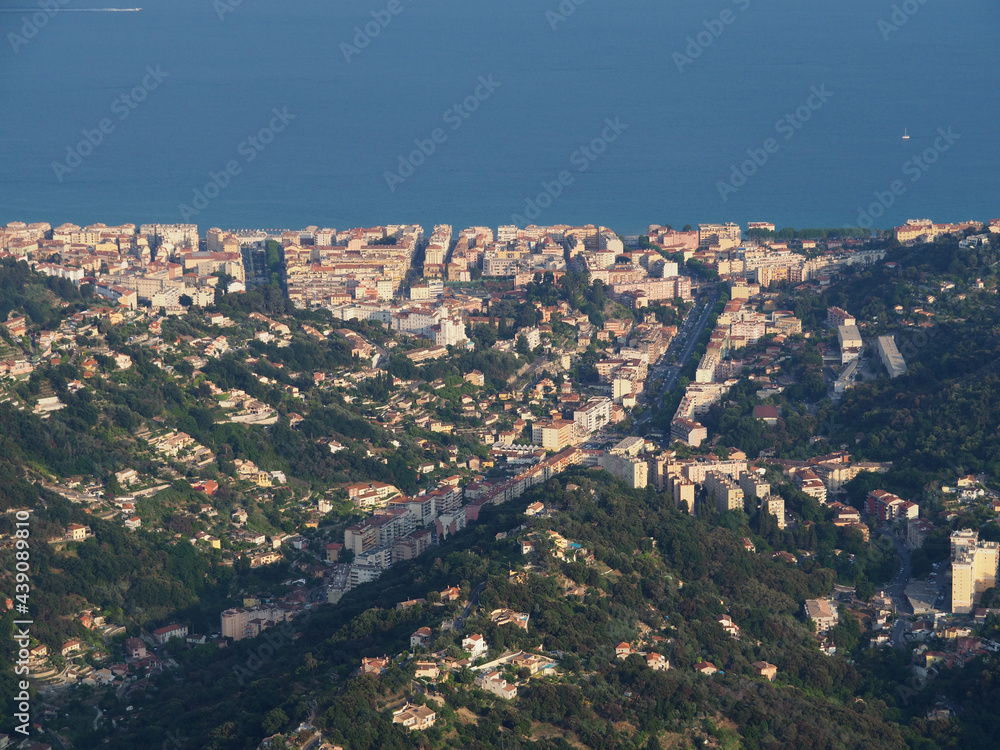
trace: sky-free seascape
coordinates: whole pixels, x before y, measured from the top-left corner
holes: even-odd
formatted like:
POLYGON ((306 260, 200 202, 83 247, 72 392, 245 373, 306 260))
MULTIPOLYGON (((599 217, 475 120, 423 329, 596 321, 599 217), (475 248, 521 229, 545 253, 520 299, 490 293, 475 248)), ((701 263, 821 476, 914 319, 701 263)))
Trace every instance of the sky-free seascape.
MULTIPOLYGON (((140 13, 57 12, 29 39, 22 31, 36 3, 19 0, 0 14, 0 91, 4 104, 0 127, 0 221, 194 222, 204 227, 343 227, 392 223, 504 224, 545 189, 560 193, 535 217, 540 224, 601 222, 625 233, 641 233, 649 223, 765 220, 800 228, 850 225, 881 194, 893 204, 874 224, 885 227, 913 218, 986 219, 1000 215, 1000 48, 996 43, 1000 6, 994 0, 804 3, 799 0, 633 0, 485 0, 129 0, 116 7, 144 6, 140 13), (217 196, 195 208, 195 191, 235 163, 217 196), (106 131, 87 156, 68 155, 104 119, 106 131), (271 142, 252 145, 246 139, 277 123, 271 142), (731 173, 757 154, 745 183, 731 173), (419 144, 432 153, 399 170, 419 144), (354 32, 367 26, 379 33, 366 41, 354 32), (139 86, 144 101, 119 99, 139 86)), ((115 6, 73 0, 66 9, 115 6)))

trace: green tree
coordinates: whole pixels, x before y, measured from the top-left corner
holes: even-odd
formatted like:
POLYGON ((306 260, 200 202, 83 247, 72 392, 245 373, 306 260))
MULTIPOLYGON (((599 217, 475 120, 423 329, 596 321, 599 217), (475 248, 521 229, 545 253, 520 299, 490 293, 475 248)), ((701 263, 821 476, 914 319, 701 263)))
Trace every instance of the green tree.
POLYGON ((289 723, 289 718, 282 708, 276 708, 269 711, 265 716, 262 723, 262 730, 266 736, 276 733, 289 723))

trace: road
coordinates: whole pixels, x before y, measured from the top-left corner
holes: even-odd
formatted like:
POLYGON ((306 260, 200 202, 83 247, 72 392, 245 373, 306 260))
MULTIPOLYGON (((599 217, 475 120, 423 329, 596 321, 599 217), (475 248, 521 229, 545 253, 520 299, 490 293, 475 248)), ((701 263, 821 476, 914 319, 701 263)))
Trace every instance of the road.
POLYGON ((476 586, 471 592, 467 603, 462 613, 456 620, 457 627, 460 628, 464 625, 465 620, 469 617, 474 609, 478 604, 479 597, 487 582, 483 581, 476 586))
POLYGON ((902 648, 906 645, 903 640, 904 626, 904 615, 914 613, 905 593, 905 589, 911 576, 911 567, 910 552, 905 545, 893 534, 880 529, 878 533, 892 540, 902 561, 901 569, 891 583, 886 586, 884 590, 889 594, 893 602, 896 614, 891 636, 891 642, 894 648, 902 648))
MULTIPOLYGON (((709 321, 719 297, 718 289, 713 287, 704 303, 704 306, 699 313, 697 307, 692 308, 682 324, 677 336, 661 359, 663 363, 670 362, 672 358, 677 364, 657 365, 656 370, 662 369, 664 376, 663 384, 652 404, 654 410, 662 409, 665 395, 674 389, 703 332, 709 321), (682 334, 686 336, 682 349, 680 343, 682 334)), ((650 411, 644 419, 648 419, 653 415, 650 411)))
POLYGON ((674 388, 684 367, 691 356, 711 317, 719 296, 718 288, 713 288, 702 311, 687 336, 687 341, 681 353, 677 358, 678 364, 672 367, 664 383, 664 388, 661 394, 661 401, 663 395, 674 388))

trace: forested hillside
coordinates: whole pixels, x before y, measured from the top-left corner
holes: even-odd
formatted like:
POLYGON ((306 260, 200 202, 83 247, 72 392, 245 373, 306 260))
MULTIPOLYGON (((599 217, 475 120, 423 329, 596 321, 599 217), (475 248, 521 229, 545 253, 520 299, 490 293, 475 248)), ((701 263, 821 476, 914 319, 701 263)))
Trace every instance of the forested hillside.
MULTIPOLYGON (((486 516, 484 522, 454 537, 432 555, 392 568, 377 582, 352 591, 336 608, 323 607, 296 623, 300 636, 261 657, 260 642, 238 642, 221 651, 209 647, 183 654, 184 682, 165 681, 153 698, 161 709, 140 714, 126 735, 112 741, 111 748, 134 747, 171 732, 182 732, 195 747, 253 748, 261 737, 310 718, 345 748, 398 747, 564 747, 569 739, 596 748, 642 748, 715 739, 727 747, 905 747, 906 729, 887 721, 884 699, 843 655, 821 654, 801 615, 803 599, 829 593, 837 573, 818 564, 796 568, 744 549, 739 535, 750 528, 731 530, 676 512, 669 500, 651 490, 629 490, 606 475, 576 471, 560 477, 486 516), (442 723, 417 736, 392 726, 386 707, 404 695, 423 700, 413 684, 413 662, 399 661, 380 677, 351 677, 362 656, 391 656, 409 649, 409 634, 423 625, 435 628, 459 611, 431 603, 399 611, 396 603, 425 596, 451 585, 478 592, 479 611, 503 607, 531 613, 528 631, 498 627, 473 611, 460 632, 440 632, 432 648, 453 649, 464 633, 481 632, 494 650, 530 648, 560 655, 561 676, 534 680, 521 693, 516 706, 500 705, 477 691, 457 690, 451 682, 440 684, 442 723), (545 535, 549 529, 593 552, 593 562, 560 562, 544 553, 525 561, 512 539, 495 539, 526 520, 518 512, 536 499, 561 510, 531 527, 545 535), (658 648, 670 661, 670 671, 652 673, 638 657, 615 660, 615 645, 650 629, 661 634, 658 648), (754 676, 752 663, 761 659, 778 666, 774 685, 754 676), (714 618, 727 612, 742 630, 738 640, 726 634, 714 618), (697 662, 710 661, 724 672, 707 678, 692 669, 697 662), (567 596, 564 585, 571 581, 587 593, 567 596)), ((456 683, 470 682, 472 674, 458 673, 456 683)))

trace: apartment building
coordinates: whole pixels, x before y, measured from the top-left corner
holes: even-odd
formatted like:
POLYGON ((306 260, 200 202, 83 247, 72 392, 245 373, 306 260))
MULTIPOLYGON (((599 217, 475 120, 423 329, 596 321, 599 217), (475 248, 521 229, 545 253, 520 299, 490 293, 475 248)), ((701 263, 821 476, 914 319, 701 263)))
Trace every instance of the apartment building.
POLYGON ((399 490, 394 486, 386 483, 375 481, 369 482, 361 482, 350 485, 346 488, 348 494, 348 498, 353 502, 359 505, 371 506, 383 504, 390 498, 399 494, 399 490), (367 497, 373 497, 376 501, 366 501, 367 497))
POLYGON ((153 638, 161 645, 166 643, 173 638, 185 638, 189 631, 188 626, 180 624, 172 624, 152 631, 153 638))
POLYGON ((827 311, 827 325, 834 329, 838 329, 842 326, 857 326, 856 319, 844 310, 838 307, 830 307, 827 311))
POLYGON ((779 495, 774 495, 768 494, 764 496, 757 496, 761 498, 760 505, 761 512, 774 516, 780 529, 786 528, 785 505, 784 498, 779 495))
POLYGON ((635 457, 642 453, 645 447, 645 440, 640 437, 633 436, 625 438, 609 449, 609 453, 615 455, 635 457))
POLYGON ((347 589, 355 588, 360 585, 378 580, 386 566, 379 566, 367 563, 360 563, 356 562, 350 566, 347 589))
MULTIPOLYGON (((181 247, 198 247, 199 241, 198 227, 194 224, 145 224, 140 226, 138 234, 152 244, 165 245, 181 247)), ((53 232, 53 238, 59 233, 60 238, 65 237, 68 242, 82 242, 80 228, 69 225, 64 225, 53 232)))
POLYGON ((771 490, 770 483, 764 480, 763 476, 754 472, 742 471, 739 475, 739 484, 745 496, 749 497, 764 498, 769 495, 771 490))
POLYGON ((787 336, 802 334, 802 321, 788 313, 782 313, 775 311, 771 317, 768 333, 774 333, 783 334, 787 336))
POLYGON ((432 327, 433 337, 436 346, 458 346, 463 345, 469 340, 467 336, 465 322, 459 317, 446 316, 448 317, 442 317, 437 325, 432 327))
POLYGON ((876 350, 878 353, 881 361, 891 379, 898 377, 906 372, 907 368, 906 362, 899 352, 894 339, 892 335, 877 336, 876 343, 876 350))
POLYGON ((698 422, 684 418, 678 418, 673 420, 671 427, 671 439, 682 442, 693 447, 698 447, 708 436, 707 429, 698 422))
POLYGON ((133 310, 137 308, 138 300, 137 292, 112 282, 113 277, 105 277, 103 281, 98 281, 94 286, 94 290, 97 295, 111 300, 121 305, 133 310))
POLYGON ((914 503, 906 501, 891 493, 881 490, 874 490, 868 493, 866 500, 866 508, 869 515, 877 518, 879 522, 890 523, 901 520, 906 521, 917 518, 919 514, 919 507, 914 503))
POLYGON ((729 476, 720 472, 710 471, 705 475, 704 485, 709 498, 714 500, 719 512, 744 509, 744 493, 738 484, 729 476))
POLYGON ((518 337, 524 337, 525 340, 529 349, 533 350, 541 345, 541 335, 540 330, 536 327, 521 329, 518 333, 518 337))
POLYGON ((225 610, 221 614, 221 633, 223 638, 230 638, 237 641, 258 634, 261 629, 273 624, 285 621, 289 616, 289 611, 278 607, 256 606, 251 608, 234 608, 225 610))
POLYGON ((85 275, 84 271, 81 267, 76 267, 51 263, 35 263, 34 270, 39 274, 64 278, 78 285, 79 285, 85 275))
POLYGON ((617 298, 630 293, 641 293, 649 302, 679 298, 686 300, 692 299, 691 278, 684 276, 674 276, 662 278, 645 277, 636 280, 622 281, 610 284, 610 289, 612 296, 617 298))
POLYGON ((572 444, 575 436, 575 421, 561 419, 538 421, 532 427, 532 442, 548 451, 559 451, 572 444))
POLYGON ((530 253, 527 247, 510 248, 499 246, 495 246, 485 251, 483 255, 483 277, 513 277, 521 270, 527 267, 527 259, 530 253))
POLYGON ((939 236, 959 231, 976 226, 981 226, 978 222, 958 224, 935 224, 928 220, 909 220, 906 225, 894 228, 895 238, 901 243, 911 242, 923 238, 929 242, 939 236))
POLYGON ((742 237, 741 226, 732 222, 723 224, 699 224, 698 235, 698 244, 702 247, 709 247, 713 245, 717 245, 723 248, 733 247, 740 244, 742 237))
POLYGON ((995 542, 980 541, 976 531, 954 531, 951 537, 952 559, 952 612, 956 614, 967 614, 972 612, 975 604, 984 591, 996 585, 997 570, 1000 559, 1000 546, 995 542))
POLYGON ((647 233, 651 241, 669 252, 683 252, 687 254, 691 254, 698 249, 699 232, 695 231, 681 232, 654 224, 648 227, 647 233))
POLYGON ((345 243, 332 246, 302 246, 291 239, 284 246, 285 271, 289 297, 297 307, 334 307, 350 299, 375 301, 389 299, 398 292, 412 264, 413 256, 422 230, 418 227, 407 227, 400 230, 393 245, 373 245, 368 243, 384 239, 375 235, 386 233, 384 227, 376 232, 357 230, 337 236, 336 241, 345 243))
POLYGON ((863 341, 858 328, 856 325, 842 325, 837 328, 838 334, 838 340, 841 352, 841 364, 845 365, 859 357, 863 346, 863 341))
POLYGON ((684 462, 680 462, 680 471, 683 476, 696 483, 702 484, 706 482, 707 475, 711 472, 725 476, 735 481, 743 473, 747 471, 747 463, 746 459, 735 458, 733 459, 700 460, 684 462))
POLYGON ((810 469, 805 469, 796 472, 794 476, 794 480, 798 488, 804 493, 816 499, 819 503, 824 504, 826 503, 828 491, 826 486, 816 473, 810 469))
POLYGON ((366 523, 362 523, 350 526, 344 531, 344 547, 352 552, 357 556, 376 549, 379 545, 379 533, 377 528, 366 523))
POLYGON ((436 346, 454 346, 463 344, 468 341, 465 322, 460 315, 455 314, 442 304, 430 307, 413 306, 391 309, 391 325, 394 330, 408 333, 434 341, 436 346))
POLYGON ((433 532, 429 529, 422 529, 424 530, 414 532, 396 541, 392 547, 391 552, 391 559, 392 563, 404 560, 410 560, 415 558, 420 555, 432 546, 434 539, 433 532))
POLYGON ((839 619, 839 614, 837 609, 832 601, 828 599, 810 599, 805 601, 804 605, 805 613, 808 619, 815 623, 817 633, 826 633, 836 625, 839 619))
POLYGON ((644 460, 625 455, 606 453, 601 456, 600 463, 601 467, 626 483, 629 487, 640 488, 648 485, 648 463, 644 460))
POLYGON ((619 237, 611 229, 602 228, 598 235, 598 249, 617 254, 624 252, 624 245, 619 237))
POLYGON ((673 497, 674 504, 676 508, 685 509, 689 513, 693 514, 695 512, 696 492, 696 487, 695 483, 682 477, 673 476, 669 478, 669 489, 673 497))
POLYGON ((574 421, 578 436, 586 436, 603 427, 611 421, 613 403, 610 398, 600 396, 589 399, 582 409, 574 410, 574 421))
POLYGON ((185 272, 193 272, 202 277, 206 277, 218 272, 224 272, 240 282, 245 282, 245 273, 241 253, 237 245, 236 251, 222 252, 190 252, 182 254, 182 258, 185 272))
POLYGON ((436 492, 431 492, 412 497, 401 497, 389 500, 386 507, 405 507, 410 513, 416 526, 425 526, 433 521, 442 511, 443 502, 438 502, 441 496, 436 492))

